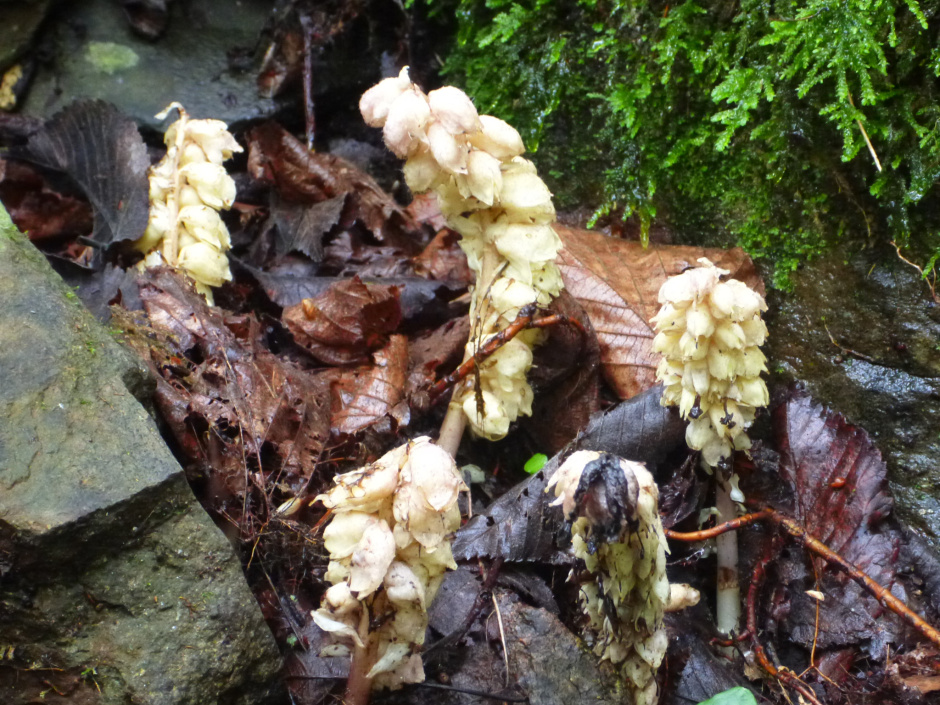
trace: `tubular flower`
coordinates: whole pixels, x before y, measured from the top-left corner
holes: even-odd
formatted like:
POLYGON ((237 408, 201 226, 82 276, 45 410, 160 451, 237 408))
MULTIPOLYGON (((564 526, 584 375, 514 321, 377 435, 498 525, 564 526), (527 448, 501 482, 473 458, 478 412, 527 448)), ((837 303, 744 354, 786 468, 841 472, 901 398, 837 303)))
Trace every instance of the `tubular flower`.
MULTIPOLYGON (((488 340, 514 320, 522 307, 530 304, 547 305, 563 288, 560 272, 553 261, 562 244, 550 224, 556 219, 550 192, 537 174, 534 165, 520 156, 525 148, 517 130, 496 117, 478 114, 470 98, 452 85, 425 94, 411 82, 405 67, 398 77, 386 79, 364 93, 359 106, 367 124, 382 128, 387 146, 397 155, 406 159, 403 176, 413 192, 434 191, 449 225, 461 234, 461 245, 477 278, 470 309, 474 332, 466 354, 470 357, 488 340)), ((461 405, 475 433, 492 440, 502 438, 519 414, 531 414, 532 391, 525 377, 532 364, 532 346, 541 340, 541 331, 527 330, 502 347, 480 366, 480 393, 468 382, 454 390, 453 403, 461 405)))
POLYGON ((766 339, 767 329, 759 314, 768 309, 763 297, 741 281, 720 279, 729 272, 717 267, 703 257, 698 266, 667 280, 659 291, 660 312, 651 319, 657 333, 653 341, 653 349, 664 356, 657 369, 657 378, 665 385, 661 403, 679 407, 681 416, 689 421, 685 437, 690 448, 702 451, 704 461, 713 467, 737 450, 750 448, 750 440, 745 431, 753 422, 756 409, 769 404, 768 390, 759 373, 766 371, 766 359, 759 347, 766 339))
POLYGON ((619 667, 633 693, 636 705, 652 705, 657 699, 656 672, 664 657, 669 640, 663 625, 663 615, 669 605, 678 609, 698 602, 698 592, 686 585, 677 585, 673 595, 665 571, 668 548, 658 512, 658 489, 649 472, 640 464, 608 454, 580 450, 572 454, 558 469, 549 481, 547 488, 555 488, 555 506, 560 504, 570 528, 574 555, 583 561, 590 577, 580 585, 580 602, 587 619, 586 640, 595 654, 619 667))
POLYGON ((162 118, 176 107, 181 117, 165 131, 167 154, 150 172, 150 215, 147 230, 134 245, 145 254, 144 266, 168 264, 184 271, 196 282, 196 289, 212 303, 212 288, 232 279, 226 252, 231 248, 229 233, 217 211, 231 207, 235 197, 235 184, 221 163, 242 150, 223 122, 216 120, 192 120, 179 103, 174 103, 156 117, 162 118))
POLYGON ((367 676, 375 687, 394 687, 425 680, 419 651, 424 641, 428 620, 427 611, 447 570, 456 568, 449 539, 459 526, 458 494, 467 489, 451 456, 424 436, 394 449, 370 465, 337 477, 333 489, 317 497, 334 515, 324 532, 324 544, 331 557, 325 578, 333 584, 313 618, 322 629, 353 643, 370 665, 367 676))

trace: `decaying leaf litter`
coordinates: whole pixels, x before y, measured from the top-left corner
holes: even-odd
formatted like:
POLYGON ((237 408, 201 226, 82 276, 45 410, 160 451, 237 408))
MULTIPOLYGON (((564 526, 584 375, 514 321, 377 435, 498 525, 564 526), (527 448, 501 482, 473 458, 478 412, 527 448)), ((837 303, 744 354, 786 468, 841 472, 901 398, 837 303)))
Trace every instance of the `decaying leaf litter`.
MULTIPOLYGON (((424 199, 403 207, 366 174, 340 157, 307 150, 302 141, 272 122, 237 135, 248 156, 238 175, 241 193, 226 221, 232 234, 234 282, 218 290, 214 309, 170 268, 136 272, 127 243, 140 236, 146 146, 131 122, 104 103, 79 103, 37 130, 3 173, 16 176, 22 223, 36 222, 34 199, 57 204, 56 213, 94 212, 94 227, 36 231, 95 311, 113 316, 125 339, 151 366, 159 385, 154 405, 199 497, 222 528, 240 544, 250 582, 286 654, 294 702, 319 702, 346 668, 340 659, 319 657, 322 636, 309 618, 325 588, 326 557, 320 533, 325 511, 308 500, 329 487, 335 474, 373 460, 404 439, 435 432, 444 409, 427 395, 432 384, 458 366, 469 330, 465 292, 470 279, 455 239, 424 199), (67 173, 91 205, 90 211, 74 193, 60 195, 29 163, 67 173), (90 177, 90 163, 106 164, 105 180, 90 177)), ((482 466, 488 478, 471 493, 475 517, 457 534, 454 551, 463 566, 446 581, 433 610, 426 662, 430 679, 539 702, 540 683, 516 644, 504 648, 490 618, 492 602, 478 600, 481 585, 494 592, 508 625, 540 612, 560 617, 537 638, 515 635, 527 650, 552 650, 578 629, 578 614, 564 581, 572 560, 556 540, 562 517, 542 490, 559 454, 541 471, 513 488, 525 458, 537 451, 603 450, 648 463, 661 487, 666 526, 694 531, 700 511, 709 505, 708 480, 689 463, 678 418, 658 405, 650 318, 657 311, 656 292, 664 280, 705 256, 753 286, 760 278, 744 253, 658 245, 651 248, 575 229, 557 228, 565 246, 558 259, 569 294, 553 306, 582 326, 559 325, 536 355, 534 423, 524 421, 495 449, 466 439, 457 460, 482 466), (457 644, 472 651, 472 659, 461 659, 457 644)), ((735 459, 749 503, 773 505, 934 621, 940 597, 936 564, 907 558, 903 529, 893 520, 881 455, 864 433, 795 390, 777 389, 774 411, 758 420, 753 460, 735 459)), ((937 652, 843 575, 764 527, 744 529, 744 575, 758 565, 770 578, 750 609, 758 629, 754 637, 828 702, 923 702, 936 687, 937 652)), ((673 638, 662 686, 664 702, 698 702, 756 673, 716 659, 709 647, 711 619, 703 603, 690 619, 669 623, 673 638)), ((673 545, 672 572, 706 588, 707 547, 673 545)), ((391 700, 462 702, 470 696, 412 689, 385 697, 391 700)), ((761 691, 771 700, 783 697, 774 681, 761 691)))

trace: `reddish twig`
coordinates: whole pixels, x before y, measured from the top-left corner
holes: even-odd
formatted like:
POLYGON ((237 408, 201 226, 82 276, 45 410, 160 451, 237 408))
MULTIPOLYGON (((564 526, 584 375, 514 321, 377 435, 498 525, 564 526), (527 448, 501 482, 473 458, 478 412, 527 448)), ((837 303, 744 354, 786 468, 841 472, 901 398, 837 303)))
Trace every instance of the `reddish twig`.
POLYGON ((450 388, 465 379, 489 357, 524 330, 545 328, 562 323, 567 323, 573 325, 586 335, 586 331, 578 321, 562 314, 555 314, 538 319, 534 318, 537 311, 537 305, 533 303, 522 307, 514 320, 506 327, 479 346, 473 355, 466 360, 454 371, 436 382, 427 392, 432 404, 450 388))
POLYGON ((442 647, 448 647, 458 642, 470 629, 475 621, 480 615, 485 605, 491 598, 504 561, 503 557, 497 557, 491 563, 489 569, 483 577, 484 578, 477 596, 462 625, 452 633, 443 637, 423 650, 425 654, 442 647))
POLYGON ((847 560, 810 534, 794 520, 774 511, 768 518, 784 529, 801 544, 828 562, 839 567, 877 599, 881 605, 891 610, 936 645, 940 647, 940 632, 904 604, 887 589, 880 585, 859 568, 847 560))
POLYGON ((758 512, 744 515, 735 519, 718 525, 709 529, 692 532, 677 532, 670 530, 665 530, 665 534, 668 539, 686 542, 695 542, 714 538, 722 534, 768 518, 775 512, 771 509, 765 509, 758 512))
POLYGON ((753 652, 758 663, 768 674, 797 691, 808 701, 816 705, 821 705, 812 690, 798 676, 788 669, 775 666, 770 660, 763 646, 758 639, 757 622, 757 598, 765 580, 768 566, 772 561, 779 549, 779 539, 769 541, 762 554, 755 563, 752 573, 746 600, 746 625, 751 641, 753 652))
POLYGON ((770 508, 746 515, 707 530, 686 533, 670 531, 665 532, 668 539, 690 542, 704 540, 758 521, 770 520, 782 528, 808 550, 841 569, 866 590, 881 604, 892 611, 936 645, 940 647, 940 632, 909 608, 887 589, 880 585, 863 571, 807 532, 798 522, 770 508))

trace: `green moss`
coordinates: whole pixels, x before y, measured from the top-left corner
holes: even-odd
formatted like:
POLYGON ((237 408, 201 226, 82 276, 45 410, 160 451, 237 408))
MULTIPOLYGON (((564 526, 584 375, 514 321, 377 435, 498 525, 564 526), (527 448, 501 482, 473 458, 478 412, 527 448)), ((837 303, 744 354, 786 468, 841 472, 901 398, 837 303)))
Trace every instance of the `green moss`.
POLYGON ((655 219, 669 224, 685 242, 721 245, 739 242, 753 255, 773 262, 775 284, 785 285, 792 269, 840 239, 891 239, 917 247, 924 262, 940 253, 940 213, 932 206, 940 173, 940 55, 933 26, 940 1, 848 0, 705 2, 635 2, 588 0, 429 0, 433 10, 457 18, 457 38, 444 67, 449 79, 467 89, 481 109, 505 118, 519 128, 562 206, 585 202, 597 206, 597 214, 637 218, 645 231, 655 219), (866 141, 866 134, 883 169, 880 173, 866 141))
POLYGON ((111 42, 89 42, 86 53, 86 59, 100 71, 109 75, 118 71, 132 68, 138 64, 139 56, 131 47, 111 42))

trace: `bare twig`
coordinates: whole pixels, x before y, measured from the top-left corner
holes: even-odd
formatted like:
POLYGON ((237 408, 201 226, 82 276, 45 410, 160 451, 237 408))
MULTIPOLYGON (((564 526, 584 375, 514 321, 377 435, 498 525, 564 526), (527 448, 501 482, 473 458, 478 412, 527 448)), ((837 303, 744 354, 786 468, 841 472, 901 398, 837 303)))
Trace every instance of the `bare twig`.
POLYGON ((924 272, 924 269, 912 261, 903 256, 899 246, 895 241, 890 241, 896 250, 898 256, 902 261, 916 269, 927 284, 934 302, 940 304, 940 295, 939 297, 936 290, 937 276, 936 269, 929 275, 924 272))
POLYGON ((936 645, 940 647, 940 632, 911 610, 888 590, 880 585, 863 571, 811 535, 797 521, 770 508, 758 512, 749 514, 707 530, 687 533, 666 531, 666 537, 674 540, 694 542, 714 537, 758 521, 769 520, 781 527, 808 550, 841 569, 866 590, 881 604, 892 611, 936 645))
POLYGON ((864 354, 843 346, 838 343, 830 331, 827 325, 824 322, 824 327, 833 345, 840 349, 843 354, 868 362, 871 364, 877 364, 873 358, 864 354))
MULTIPOLYGON (((873 145, 860 119, 856 118, 856 121, 876 166, 876 167, 879 172, 883 171, 880 161, 873 145)), ((848 96, 850 104, 855 108, 854 102, 850 93, 848 96)))

